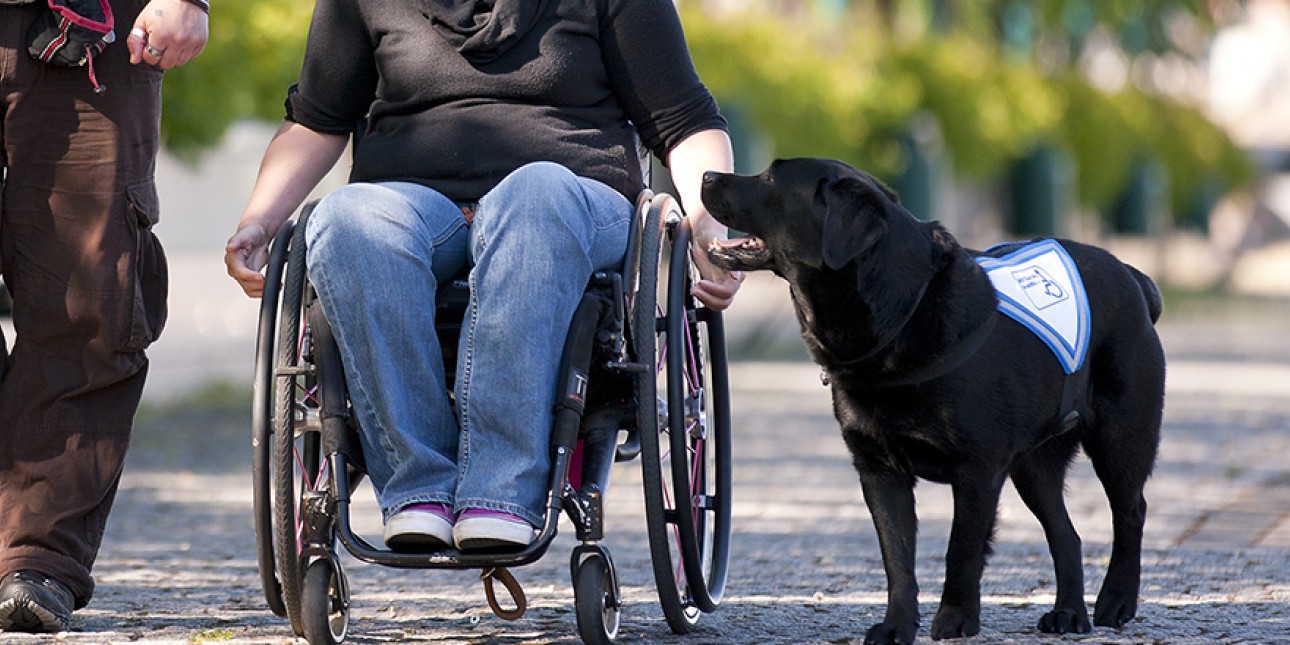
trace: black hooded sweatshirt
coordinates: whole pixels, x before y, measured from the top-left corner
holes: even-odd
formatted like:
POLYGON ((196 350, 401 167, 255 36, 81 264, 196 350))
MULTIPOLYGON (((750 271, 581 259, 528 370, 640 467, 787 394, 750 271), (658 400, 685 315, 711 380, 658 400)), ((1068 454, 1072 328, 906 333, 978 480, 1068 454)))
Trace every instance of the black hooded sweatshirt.
POLYGON ((350 173, 353 181, 409 181, 426 185, 458 201, 475 201, 517 167, 532 161, 554 161, 580 175, 599 180, 633 199, 643 186, 636 139, 662 159, 679 141, 700 130, 726 128, 715 102, 695 72, 672 0, 317 0, 302 72, 287 99, 287 119, 319 132, 346 134, 365 124, 350 173))

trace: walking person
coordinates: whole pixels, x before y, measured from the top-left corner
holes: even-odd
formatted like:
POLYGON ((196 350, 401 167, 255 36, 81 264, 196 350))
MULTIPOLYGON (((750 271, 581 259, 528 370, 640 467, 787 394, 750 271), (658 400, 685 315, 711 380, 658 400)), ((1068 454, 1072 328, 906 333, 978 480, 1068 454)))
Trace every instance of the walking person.
POLYGON ((209 5, 203 0, 0 0, 0 136, 3 183, 0 192, 0 260, 5 284, 13 298, 13 346, 0 354, 0 631, 53 632, 69 628, 72 611, 85 607, 94 593, 92 570, 115 494, 148 364, 144 350, 162 330, 166 315, 166 267, 163 252, 151 229, 160 216, 153 174, 158 146, 163 71, 186 63, 200 53, 206 43, 209 5))

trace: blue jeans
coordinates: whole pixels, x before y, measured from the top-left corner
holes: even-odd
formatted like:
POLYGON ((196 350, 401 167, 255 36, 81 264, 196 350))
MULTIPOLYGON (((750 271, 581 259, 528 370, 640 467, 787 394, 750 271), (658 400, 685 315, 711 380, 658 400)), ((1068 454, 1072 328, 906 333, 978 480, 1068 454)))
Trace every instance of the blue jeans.
POLYGON ((532 163, 513 172, 481 199, 469 228, 457 204, 430 188, 410 183, 348 184, 325 197, 311 214, 307 228, 309 274, 337 337, 371 482, 385 518, 412 503, 439 502, 461 510, 476 508, 513 513, 539 526, 544 518, 551 463, 549 447, 560 355, 573 313, 593 271, 618 268, 625 257, 632 203, 615 190, 552 163, 532 163), (433 327, 436 289, 469 268, 470 298, 462 331, 456 377, 457 418, 450 407, 441 350, 433 327))

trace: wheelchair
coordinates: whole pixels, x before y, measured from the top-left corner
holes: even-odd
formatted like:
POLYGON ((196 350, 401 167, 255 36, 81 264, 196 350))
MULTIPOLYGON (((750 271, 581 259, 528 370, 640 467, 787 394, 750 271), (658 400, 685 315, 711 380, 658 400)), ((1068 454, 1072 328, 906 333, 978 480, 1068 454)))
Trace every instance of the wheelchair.
MULTIPOLYGON (((593 275, 575 315, 563 351, 560 382, 571 384, 556 402, 552 438, 552 467, 544 527, 529 547, 506 553, 462 552, 451 549, 427 553, 400 553, 375 546, 355 531, 350 521, 351 495, 364 477, 356 421, 349 405, 338 348, 307 275, 304 230, 312 203, 285 225, 272 242, 257 330, 252 419, 254 514, 260 582, 269 608, 312 645, 343 643, 349 629, 350 591, 338 544, 360 561, 398 568, 479 569, 484 572, 486 594, 495 614, 514 619, 524 610, 523 594, 506 571, 542 558, 556 535, 562 511, 575 529, 577 541, 570 563, 577 628, 586 644, 608 644, 616 640, 623 606, 617 572, 603 538, 602 510, 612 464, 640 460, 649 550, 658 595, 666 622, 673 633, 688 634, 702 614, 718 609, 726 582, 731 530, 731 459, 729 394, 722 314, 701 306, 689 293, 695 271, 689 256, 690 229, 674 197, 646 191, 639 197, 623 268, 593 275), (503 581, 518 606, 510 613, 496 604, 490 574, 503 581)), ((440 288, 436 304, 436 331, 443 345, 450 391, 457 343, 468 293, 464 279, 440 288)))

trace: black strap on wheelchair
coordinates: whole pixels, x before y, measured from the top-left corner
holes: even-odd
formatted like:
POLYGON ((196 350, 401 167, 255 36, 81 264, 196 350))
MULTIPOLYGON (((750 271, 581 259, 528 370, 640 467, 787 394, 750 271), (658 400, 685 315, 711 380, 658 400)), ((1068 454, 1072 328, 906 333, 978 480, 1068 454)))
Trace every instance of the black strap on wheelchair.
POLYGON ((490 609, 500 618, 511 621, 517 620, 523 616, 527 608, 527 599, 522 587, 508 569, 503 567, 482 569, 481 577, 490 609), (505 609, 498 603, 493 583, 494 579, 500 581, 511 597, 515 604, 515 609, 505 609))
POLYGON ((341 452, 352 462, 361 454, 353 449, 348 424, 349 416, 343 371, 339 350, 333 335, 331 326, 322 309, 320 301, 315 300, 309 307, 307 313, 314 340, 315 355, 321 399, 320 420, 324 428, 322 436, 324 444, 324 453, 341 452))
POLYGON ((606 296, 598 290, 593 289, 584 293, 572 319, 563 350, 559 370, 559 397, 556 402, 552 447, 572 449, 576 441, 581 418, 586 406, 588 376, 596 333, 607 315, 612 312, 612 304, 606 296))

